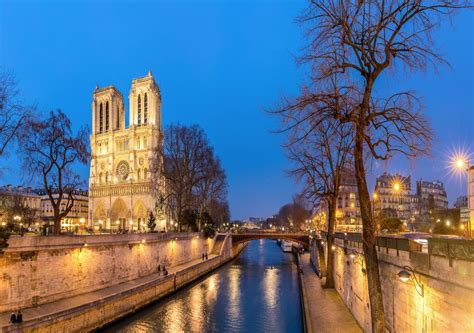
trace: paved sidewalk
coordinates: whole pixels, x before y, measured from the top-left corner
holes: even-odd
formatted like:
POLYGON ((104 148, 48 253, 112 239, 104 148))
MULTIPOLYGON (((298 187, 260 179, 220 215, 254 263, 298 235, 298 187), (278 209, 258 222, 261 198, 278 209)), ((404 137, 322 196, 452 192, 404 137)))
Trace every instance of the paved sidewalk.
MULTIPOLYGON (((112 296, 154 281, 156 281, 166 278, 163 274, 159 275, 156 273, 150 275, 106 288, 91 292, 63 299, 49 303, 43 304, 33 308, 28 308, 22 309, 23 318, 24 322, 54 314, 60 311, 72 309, 91 303, 98 301, 106 297, 112 296)), ((201 263, 202 259, 197 259, 168 269, 169 276, 177 272, 201 263)), ((0 329, 9 325, 9 319, 11 312, 0 313, 0 329)), ((214 255, 209 255, 209 260, 218 256, 214 255)))
POLYGON ((332 289, 324 289, 321 285, 322 280, 318 277, 311 266, 309 252, 300 256, 300 263, 303 274, 302 276, 308 308, 306 313, 309 315, 312 332, 340 332, 349 333, 362 332, 361 329, 345 304, 344 304, 336 290, 332 289))

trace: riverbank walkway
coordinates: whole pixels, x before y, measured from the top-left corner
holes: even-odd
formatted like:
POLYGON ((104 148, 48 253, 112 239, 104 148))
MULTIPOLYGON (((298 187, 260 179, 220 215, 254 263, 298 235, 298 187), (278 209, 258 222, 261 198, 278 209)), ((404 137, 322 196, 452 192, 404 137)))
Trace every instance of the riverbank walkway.
MULTIPOLYGON (((75 309, 101 300, 136 288, 165 278, 166 277, 162 274, 155 273, 150 275, 125 282, 109 287, 71 297, 40 305, 36 307, 22 309, 23 322, 25 322, 54 315, 56 313, 75 309)), ((168 269, 168 277, 175 273, 199 264, 203 262, 202 259, 196 259, 183 264, 174 266, 168 269)), ((9 325, 9 320, 11 312, 0 313, 0 331, 9 325)), ((218 256, 210 254, 208 260, 218 256)))
POLYGON ((309 253, 303 253, 300 258, 300 266, 303 272, 302 278, 303 282, 303 297, 305 297, 306 314, 309 318, 308 333, 316 332, 320 333, 327 332, 334 332, 355 333, 362 332, 362 330, 340 297, 336 290, 332 289, 326 289, 322 288, 322 281, 316 274, 311 265, 309 253))

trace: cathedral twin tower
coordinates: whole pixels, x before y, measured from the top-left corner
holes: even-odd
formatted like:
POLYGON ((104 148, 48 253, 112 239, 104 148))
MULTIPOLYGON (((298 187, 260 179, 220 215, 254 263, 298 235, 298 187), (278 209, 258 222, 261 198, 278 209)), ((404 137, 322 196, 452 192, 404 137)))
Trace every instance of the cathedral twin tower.
MULTIPOLYGON (((154 213, 156 196, 152 194, 156 175, 150 173, 151 163, 158 149, 162 149, 162 137, 161 96, 160 91, 150 71, 147 76, 133 80, 129 98, 129 127, 126 128, 123 96, 113 85, 102 88, 96 87, 93 94, 92 117, 91 154, 89 189, 89 226, 97 230, 144 230, 146 226, 146 221, 150 212, 154 213)), ((164 221, 156 221, 160 230, 164 227, 164 221)))

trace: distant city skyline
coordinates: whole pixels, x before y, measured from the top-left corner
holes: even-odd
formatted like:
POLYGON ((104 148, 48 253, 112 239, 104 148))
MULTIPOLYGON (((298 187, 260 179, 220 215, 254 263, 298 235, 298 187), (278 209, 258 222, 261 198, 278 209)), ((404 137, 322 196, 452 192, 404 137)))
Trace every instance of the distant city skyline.
MULTIPOLYGON (((294 56, 303 44, 303 30, 293 20, 305 6, 305 1, 261 1, 254 2, 204 2, 199 6, 183 6, 182 2, 139 3, 130 7, 130 2, 110 3, 106 2, 81 4, 60 3, 47 7, 36 1, 3 1, 0 5, 0 66, 14 74, 18 80, 22 98, 26 103, 36 104, 41 112, 60 108, 72 119, 75 128, 85 125, 91 126, 92 117, 91 104, 94 87, 113 84, 128 97, 130 79, 146 74, 151 69, 162 91, 164 123, 201 124, 228 174, 230 207, 233 219, 244 219, 254 216, 271 216, 298 191, 298 185, 284 174, 290 166, 281 147, 284 138, 270 132, 279 126, 278 121, 263 111, 276 105, 280 97, 296 95, 305 71, 295 65, 294 56)), ((446 24, 435 37, 435 42, 452 67, 442 66, 437 74, 416 74, 408 80, 405 74, 385 77, 382 89, 413 89, 421 96, 436 135, 431 157, 408 161, 400 157, 388 162, 374 161, 370 174, 370 191, 374 188, 375 178, 384 172, 411 175, 413 184, 417 180, 438 180, 444 183, 451 207, 458 196, 466 194, 465 178, 447 173, 449 153, 462 148, 474 153, 474 44, 471 32, 474 25, 474 12, 467 11, 457 16, 453 26, 446 24)), ((13 151, 9 159, 1 161, 4 170, 0 184, 22 184, 13 151)), ((81 167, 81 174, 87 180, 89 167, 81 167)))

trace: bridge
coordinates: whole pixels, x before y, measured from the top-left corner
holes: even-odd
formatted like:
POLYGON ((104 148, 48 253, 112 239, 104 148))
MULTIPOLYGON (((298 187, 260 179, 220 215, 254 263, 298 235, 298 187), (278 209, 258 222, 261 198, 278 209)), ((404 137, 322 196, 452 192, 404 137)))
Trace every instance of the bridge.
POLYGON ((306 248, 309 248, 310 243, 310 239, 309 235, 302 233, 295 233, 273 232, 246 232, 244 233, 234 233, 230 236, 232 236, 232 243, 233 245, 246 242, 253 240, 264 239, 279 239, 291 241, 295 242, 302 245, 306 248))

